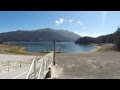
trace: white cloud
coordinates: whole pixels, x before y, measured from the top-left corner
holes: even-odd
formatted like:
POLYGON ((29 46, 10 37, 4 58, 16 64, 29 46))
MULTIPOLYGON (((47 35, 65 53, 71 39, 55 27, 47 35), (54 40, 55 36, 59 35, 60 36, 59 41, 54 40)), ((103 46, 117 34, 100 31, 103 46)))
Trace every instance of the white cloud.
POLYGON ((74 21, 77 21, 77 25, 78 23, 81 27, 82 25, 83 30, 84 29, 86 28, 83 23, 83 22, 79 20, 69 19, 60 18, 54 22, 56 23, 54 24, 58 25, 62 24, 66 22, 71 23, 74 21))
POLYGON ((73 19, 69 19, 69 21, 70 23, 74 21, 73 19))
POLYGON ((96 33, 92 34, 83 32, 82 33, 78 32, 74 32, 77 34, 83 37, 86 36, 93 37, 97 37, 103 35, 100 33, 96 33))
POLYGON ((60 17, 59 22, 61 25, 64 21, 64 19, 62 18, 61 19, 60 17))
POLYGON ((55 24, 59 25, 63 23, 64 21, 68 21, 66 20, 63 19, 63 18, 59 18, 61 19, 55 21, 55 24))
POLYGON ((60 23, 60 22, 56 20, 55 22, 58 26, 60 23))
POLYGON ((77 21, 78 25, 80 22, 81 21, 77 21))
POLYGON ((81 21, 77 21, 77 23, 81 25, 82 26, 83 26, 83 22, 81 21))

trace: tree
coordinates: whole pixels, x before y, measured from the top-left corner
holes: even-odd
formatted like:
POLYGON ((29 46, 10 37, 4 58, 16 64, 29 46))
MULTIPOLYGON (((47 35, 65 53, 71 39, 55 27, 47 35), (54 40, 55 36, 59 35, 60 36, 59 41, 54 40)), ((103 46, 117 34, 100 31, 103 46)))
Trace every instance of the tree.
POLYGON ((0 44, 3 44, 4 41, 2 40, 0 40, 0 44))
POLYGON ((116 44, 116 48, 119 52, 120 51, 120 42, 116 44))

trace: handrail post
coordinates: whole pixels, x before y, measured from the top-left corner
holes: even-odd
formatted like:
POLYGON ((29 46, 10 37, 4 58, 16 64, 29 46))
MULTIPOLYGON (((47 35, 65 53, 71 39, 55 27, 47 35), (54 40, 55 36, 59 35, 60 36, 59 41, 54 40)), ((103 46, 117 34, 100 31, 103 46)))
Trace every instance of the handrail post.
POLYGON ((29 75, 32 69, 35 59, 36 58, 34 58, 30 67, 27 74, 26 79, 29 79, 29 75))

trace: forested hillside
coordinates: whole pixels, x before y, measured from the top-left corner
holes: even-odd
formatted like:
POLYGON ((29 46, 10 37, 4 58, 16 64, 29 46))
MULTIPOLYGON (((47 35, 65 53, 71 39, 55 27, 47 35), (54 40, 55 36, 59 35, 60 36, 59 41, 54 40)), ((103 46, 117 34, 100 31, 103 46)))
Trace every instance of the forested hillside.
POLYGON ((117 31, 111 34, 100 36, 96 38, 90 37, 84 36, 86 37, 81 37, 74 42, 77 44, 91 44, 92 43, 97 44, 108 43, 112 43, 116 45, 118 50, 120 50, 120 28, 118 27, 117 31))
POLYGON ((72 32, 71 32, 64 30, 57 30, 49 28, 43 28, 45 29, 31 30, 33 31, 23 30, 12 31, 10 32, 0 33, 0 41, 15 41, 19 42, 20 41, 31 42, 35 42, 48 41, 52 41, 54 37, 55 39, 56 37, 56 41, 69 42, 74 41, 80 37, 80 36, 72 32))

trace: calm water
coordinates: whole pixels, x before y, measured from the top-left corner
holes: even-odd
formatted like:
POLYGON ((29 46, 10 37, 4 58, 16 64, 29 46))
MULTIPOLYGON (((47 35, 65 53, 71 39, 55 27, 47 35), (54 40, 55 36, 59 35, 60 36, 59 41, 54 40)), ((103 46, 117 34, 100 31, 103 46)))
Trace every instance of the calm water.
MULTIPOLYGON (((59 50, 63 52, 88 52, 92 51, 96 49, 96 47, 88 45, 77 45, 73 43, 75 42, 59 42, 61 43, 57 42, 56 43, 56 51, 60 51, 59 50)), ((11 44, 21 45, 22 46, 26 47, 26 50, 32 52, 39 52, 45 49, 46 50, 51 51, 52 49, 52 43, 50 42, 11 42, 11 44)))

